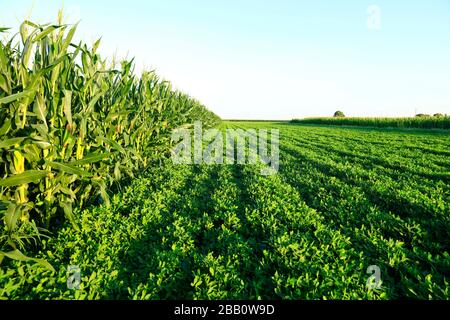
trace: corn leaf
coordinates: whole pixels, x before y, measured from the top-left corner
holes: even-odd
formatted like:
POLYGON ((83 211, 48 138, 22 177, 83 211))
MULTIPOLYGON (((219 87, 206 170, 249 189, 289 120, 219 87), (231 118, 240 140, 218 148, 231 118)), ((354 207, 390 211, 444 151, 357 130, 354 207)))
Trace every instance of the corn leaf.
POLYGON ((37 35, 34 39, 36 42, 40 40, 52 32, 60 27, 61 26, 55 26, 53 25, 46 28, 46 29, 37 35))
POLYGON ((13 175, 7 178, 0 180, 0 187, 9 187, 14 186, 31 183, 35 183, 49 174, 49 171, 37 170, 29 170, 22 173, 13 175))
POLYGON ((24 91, 19 93, 13 94, 3 98, 0 98, 0 105, 2 104, 6 104, 17 100, 26 97, 27 97, 33 92, 30 90, 26 90, 24 91))
POLYGON ((72 92, 68 90, 64 90, 65 97, 64 98, 64 105, 63 110, 66 117, 67 121, 70 125, 73 125, 72 117, 71 106, 72 92))
POLYGON ((79 231, 79 228, 75 220, 75 216, 73 214, 72 205, 70 202, 64 201, 60 201, 60 206, 62 207, 66 217, 71 223, 74 228, 78 231, 79 231))
POLYGON ((13 203, 10 203, 4 217, 4 221, 7 228, 10 232, 15 229, 16 225, 21 213, 20 208, 19 206, 13 203))
POLYGON ((51 161, 45 161, 46 164, 55 169, 71 174, 77 175, 81 177, 90 177, 91 175, 90 173, 82 169, 70 164, 65 164, 57 162, 51 161))
POLYGON ((83 159, 72 161, 68 164, 73 165, 83 165, 97 162, 102 160, 112 155, 109 153, 104 153, 98 154, 100 153, 92 153, 87 155, 86 155, 83 159))
POLYGON ((8 148, 17 144, 20 144, 24 139, 25 141, 26 137, 18 137, 16 138, 12 138, 1 141, 0 142, 0 149, 8 149, 8 148))
POLYGON ((32 261, 41 266, 44 267, 53 272, 55 272, 55 270, 51 264, 45 260, 44 259, 40 259, 29 257, 25 255, 20 251, 16 249, 17 250, 9 251, 11 252, 6 252, 0 251, 0 256, 2 259, 4 255, 5 256, 11 259, 25 262, 32 261))

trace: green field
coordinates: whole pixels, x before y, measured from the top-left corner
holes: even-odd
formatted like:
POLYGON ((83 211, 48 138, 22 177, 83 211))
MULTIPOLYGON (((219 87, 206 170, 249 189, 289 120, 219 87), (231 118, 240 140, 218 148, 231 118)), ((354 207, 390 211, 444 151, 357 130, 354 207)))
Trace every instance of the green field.
POLYGON ((320 125, 353 126, 378 127, 385 128, 410 128, 433 129, 450 129, 450 116, 438 114, 434 116, 425 116, 427 115, 412 117, 403 117, 399 118, 387 117, 329 117, 315 118, 295 119, 291 121, 295 123, 320 125))
POLYGON ((33 257, 46 259, 57 270, 53 273, 40 265, 5 259, 0 270, 0 298, 7 299, 89 299, 109 298, 136 299, 387 299, 411 298, 428 299, 450 299, 450 209, 450 132, 434 130, 347 128, 268 122, 223 122, 221 127, 280 129, 280 165, 278 174, 270 176, 260 175, 260 165, 173 165, 169 159, 160 166, 151 166, 111 196, 111 206, 93 205, 83 210, 75 209, 73 214, 78 231, 67 220, 33 253, 33 257), (81 284, 79 290, 69 290, 66 285, 67 269, 71 265, 80 266, 81 284), (381 287, 373 290, 366 287, 367 269, 371 264, 380 267, 381 287))

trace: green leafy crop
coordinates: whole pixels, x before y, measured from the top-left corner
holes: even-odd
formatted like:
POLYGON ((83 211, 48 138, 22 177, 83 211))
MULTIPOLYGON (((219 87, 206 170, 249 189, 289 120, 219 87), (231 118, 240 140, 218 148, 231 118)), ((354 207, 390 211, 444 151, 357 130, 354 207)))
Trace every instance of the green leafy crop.
POLYGON ((54 268, 53 272, 38 264, 8 260, 0 271, 0 297, 6 299, 405 299, 449 299, 450 255, 449 184, 448 133, 419 130, 344 128, 262 122, 225 122, 220 128, 276 128, 280 130, 280 167, 277 175, 261 176, 260 165, 173 165, 170 160, 148 168, 112 197, 110 208, 103 204, 74 210, 74 220, 79 229, 66 222, 54 237, 45 240, 35 258, 49 261, 54 268), (80 266, 81 274, 80 289, 67 288, 67 270, 70 265, 80 266), (372 289, 367 287, 367 268, 372 265, 380 267, 381 287, 372 289))

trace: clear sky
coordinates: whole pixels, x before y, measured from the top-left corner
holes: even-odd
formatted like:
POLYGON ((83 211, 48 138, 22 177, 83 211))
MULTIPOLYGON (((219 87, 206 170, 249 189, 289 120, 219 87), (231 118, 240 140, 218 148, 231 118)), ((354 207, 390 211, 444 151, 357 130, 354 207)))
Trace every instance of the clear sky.
POLYGON ((415 113, 450 113, 450 0, 409 1, 405 0, 348 0, 344 1, 328 0, 305 1, 297 0, 203 0, 120 0, 0 0, 0 26, 17 27, 32 9, 31 20, 40 23, 52 22, 63 4, 67 11, 69 23, 81 20, 77 36, 90 43, 102 36, 101 52, 105 57, 114 55, 136 57, 137 70, 152 68, 181 90, 195 97, 223 118, 290 119, 295 117, 330 116, 339 108, 348 116, 411 116, 415 113))

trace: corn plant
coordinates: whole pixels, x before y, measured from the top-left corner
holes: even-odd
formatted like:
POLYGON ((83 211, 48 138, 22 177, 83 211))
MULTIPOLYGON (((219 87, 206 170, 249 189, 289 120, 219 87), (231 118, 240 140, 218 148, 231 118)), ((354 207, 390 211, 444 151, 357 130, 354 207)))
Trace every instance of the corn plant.
MULTIPOLYGON (((135 75, 132 61, 126 61, 109 63, 97 53, 100 42, 96 41, 92 47, 72 41, 77 25, 63 24, 61 11, 56 24, 39 25, 27 20, 20 25, 19 42, 15 36, 0 45, 0 212, 3 216, 3 226, 0 238, 0 248, 9 247, 15 250, 24 249, 27 244, 37 241, 51 226, 65 218, 73 221, 73 207, 95 202, 109 204, 109 190, 115 184, 147 167, 156 159, 167 154, 170 146, 170 131, 178 126, 198 120, 212 126, 218 123, 219 118, 194 99, 183 93, 173 90, 169 82, 160 80, 153 71, 143 73, 140 78, 135 75)), ((0 251, 0 258, 12 255, 0 251)), ((5 32, 7 28, 1 28, 0 32, 5 32)))
POLYGON ((438 114, 435 116, 422 116, 398 118, 389 118, 381 117, 377 118, 359 117, 350 117, 346 118, 342 117, 308 118, 302 119, 296 119, 292 120, 293 123, 308 124, 340 125, 379 127, 409 128, 436 129, 450 129, 450 116, 439 116, 438 114))

